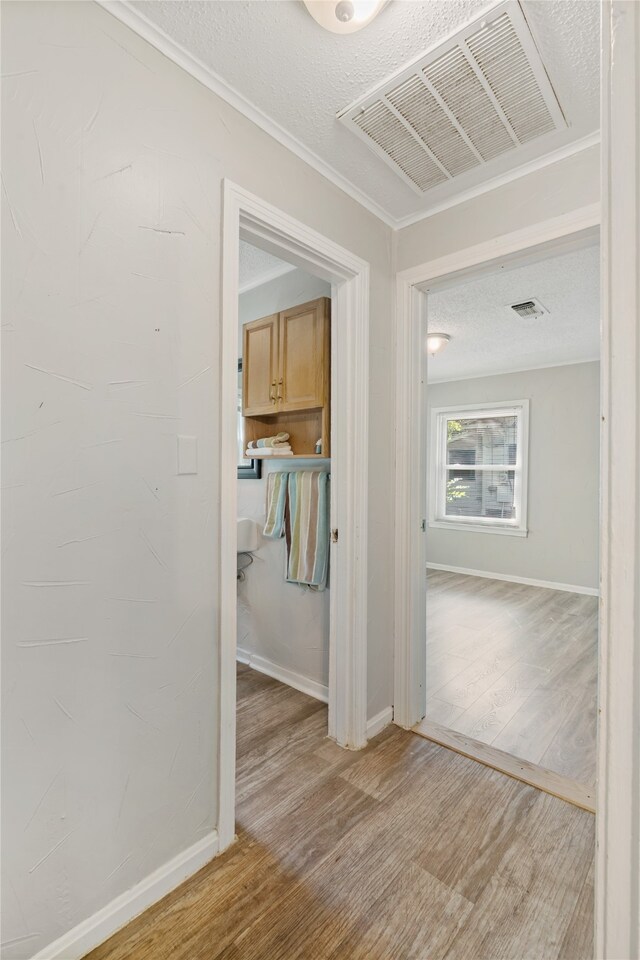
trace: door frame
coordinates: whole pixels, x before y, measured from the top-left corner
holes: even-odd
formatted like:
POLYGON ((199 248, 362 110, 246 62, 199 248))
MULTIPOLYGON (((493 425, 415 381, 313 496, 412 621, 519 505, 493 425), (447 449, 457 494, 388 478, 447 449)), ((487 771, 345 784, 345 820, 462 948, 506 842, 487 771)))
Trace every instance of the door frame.
POLYGON ((396 279, 397 366, 396 370, 396 545, 394 651, 395 661, 394 684, 394 722, 407 730, 424 718, 426 702, 425 678, 426 670, 426 577, 425 532, 427 513, 426 488, 426 352, 423 347, 426 328, 426 294, 419 288, 486 267, 494 261, 515 258, 536 248, 563 241, 569 245, 598 226, 600 221, 600 205, 594 204, 570 213, 476 245, 398 273, 396 279))
POLYGON ((601 569, 601 614, 600 618, 597 837, 595 884, 595 956, 604 960, 640 958, 640 282, 640 5, 634 0, 604 0, 601 18, 601 117, 602 139, 601 171, 602 223, 602 328, 601 569))
POLYGON ((331 545, 332 583, 330 593, 329 690, 329 735, 341 746, 356 750, 366 745, 368 467, 369 291, 369 263, 226 178, 222 186, 222 238, 220 431, 221 435, 219 525, 220 534, 218 587, 220 600, 218 615, 219 655, 218 830, 221 852, 234 841, 235 832, 236 670, 237 614, 236 560, 237 540, 236 410, 239 274, 239 239, 245 239, 332 284, 331 404, 341 415, 332 417, 331 528, 339 530, 339 540, 331 545))

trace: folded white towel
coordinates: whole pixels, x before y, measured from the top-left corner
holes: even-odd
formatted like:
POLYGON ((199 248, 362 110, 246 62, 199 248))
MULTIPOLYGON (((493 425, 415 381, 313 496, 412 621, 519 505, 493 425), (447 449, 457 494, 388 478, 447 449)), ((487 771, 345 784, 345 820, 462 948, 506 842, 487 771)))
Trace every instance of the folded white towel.
POLYGON ((289 451, 292 449, 290 443, 283 443, 273 447, 256 448, 247 446, 247 452, 262 454, 269 456, 274 454, 279 451, 289 451))
POLYGON ((274 448, 248 448, 245 452, 245 457, 252 459, 260 459, 284 457, 288 457, 293 455, 292 448, 288 445, 280 445, 274 448))

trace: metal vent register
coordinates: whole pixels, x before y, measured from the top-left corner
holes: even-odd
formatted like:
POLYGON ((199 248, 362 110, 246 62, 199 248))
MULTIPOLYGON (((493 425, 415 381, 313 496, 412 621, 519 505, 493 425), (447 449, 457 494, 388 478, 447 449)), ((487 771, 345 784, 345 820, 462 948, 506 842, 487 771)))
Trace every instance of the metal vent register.
POLYGON ((339 119, 359 136, 420 194, 520 147, 541 136, 566 127, 566 122, 519 4, 511 0, 507 0, 439 46, 339 114, 339 119))
POLYGON ((547 309, 535 298, 514 304, 510 304, 510 308, 522 319, 532 319, 548 313, 547 309))

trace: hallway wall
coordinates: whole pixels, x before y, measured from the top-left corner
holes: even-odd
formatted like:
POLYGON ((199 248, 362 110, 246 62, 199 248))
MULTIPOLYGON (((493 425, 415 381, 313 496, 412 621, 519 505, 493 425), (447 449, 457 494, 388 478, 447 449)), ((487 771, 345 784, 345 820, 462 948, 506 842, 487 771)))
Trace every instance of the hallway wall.
POLYGON ((543 222, 599 202, 600 194, 599 167, 599 148, 596 144, 573 155, 518 178, 402 229, 397 232, 396 269, 400 271, 473 246, 532 225, 543 222))
MULTIPOLYGON (((162 55, 95 3, 3 3, 3 302, 4 472, 3 741, 3 939, 13 942, 6 960, 28 958, 210 834, 217 822, 216 746, 218 737, 217 530, 221 185, 226 176, 353 251, 371 263, 370 442, 392 445, 393 348, 390 229, 162 55), (176 439, 179 433, 198 437, 198 474, 177 476, 176 439)), ((392 463, 383 460, 371 474, 369 578, 369 717, 390 704, 392 675, 392 463)))

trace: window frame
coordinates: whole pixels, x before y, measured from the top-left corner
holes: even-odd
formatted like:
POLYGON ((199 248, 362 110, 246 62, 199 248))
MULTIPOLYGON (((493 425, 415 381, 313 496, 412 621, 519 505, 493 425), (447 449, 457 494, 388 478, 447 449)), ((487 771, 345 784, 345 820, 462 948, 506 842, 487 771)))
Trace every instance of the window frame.
MULTIPOLYGON (((429 527, 454 530, 524 537, 528 536, 527 513, 529 434, 529 399, 513 401, 503 401, 445 406, 431 409, 431 419, 429 487, 429 527), (465 419, 465 413, 470 417, 489 416, 515 416, 517 420, 516 447, 516 464, 508 464, 509 472, 514 472, 514 494, 513 501, 516 514, 514 519, 446 516, 446 477, 451 465, 447 464, 446 425, 448 419, 465 419)), ((481 472, 486 469, 492 469, 491 465, 474 464, 468 468, 481 472)))

